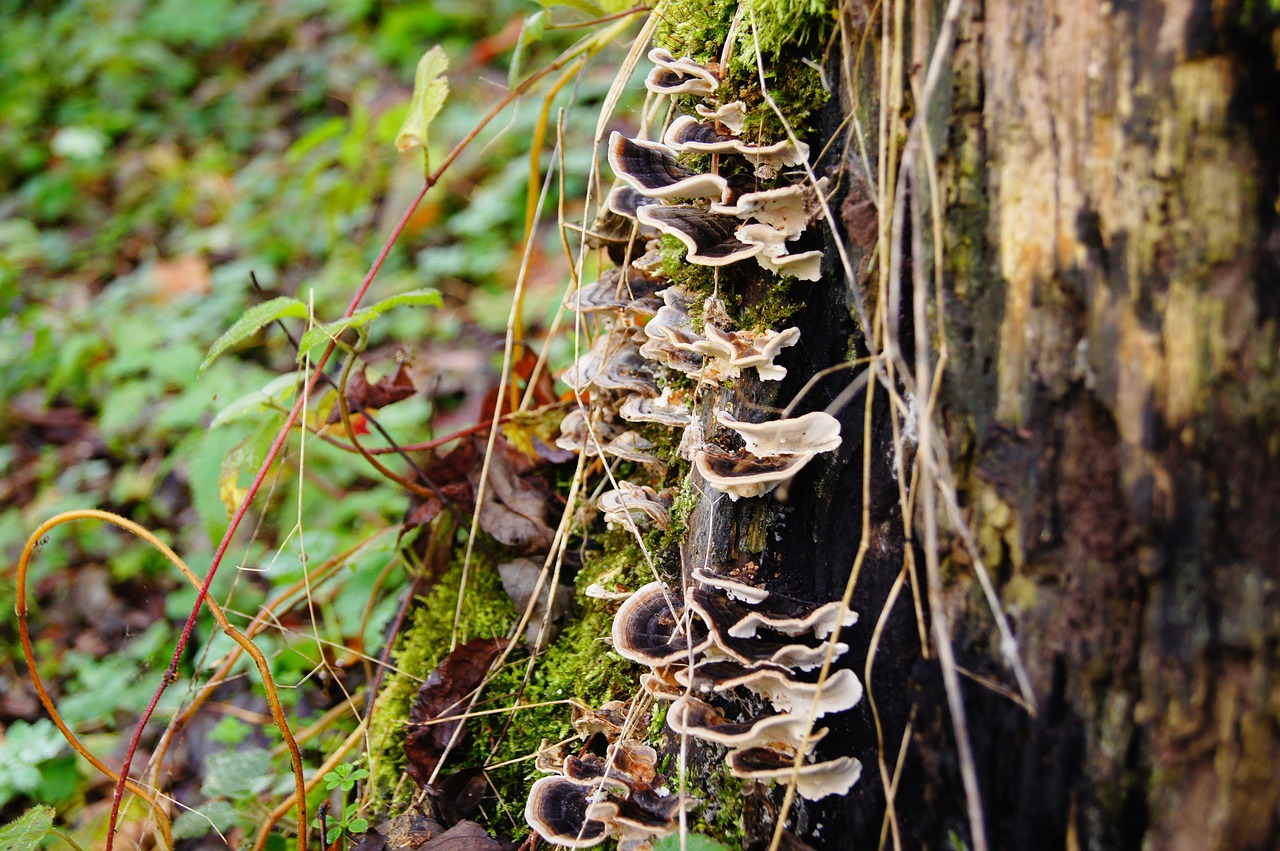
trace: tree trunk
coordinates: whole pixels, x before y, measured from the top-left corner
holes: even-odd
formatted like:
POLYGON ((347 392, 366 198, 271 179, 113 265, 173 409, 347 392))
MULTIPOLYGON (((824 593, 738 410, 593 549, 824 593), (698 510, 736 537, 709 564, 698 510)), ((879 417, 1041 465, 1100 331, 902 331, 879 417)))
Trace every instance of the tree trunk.
MULTIPOLYGON (((865 418, 866 390, 841 412, 845 441, 838 458, 799 480, 787 500, 704 501, 693 514, 684 565, 753 563, 772 586, 809 599, 838 599, 864 539, 853 603, 861 622, 846 632, 851 666, 862 676, 880 622, 868 692, 871 699, 836 721, 822 752, 852 752, 867 768, 851 794, 801 808, 794 831, 815 848, 982 846, 969 813, 938 644, 927 630, 944 623, 964 672, 961 690, 982 806, 985 842, 990 848, 1262 849, 1280 847, 1280 346, 1280 64, 1280 17, 1274 3, 1170 0, 1124 3, 995 0, 961 5, 944 74, 931 104, 903 100, 926 119, 942 202, 942 304, 935 300, 927 154, 919 146, 898 205, 917 191, 925 213, 913 235, 908 214, 881 227, 908 255, 898 267, 869 254, 867 180, 852 142, 821 165, 846 164, 841 235, 882 330, 871 418, 865 418), (926 536, 907 543, 894 464, 897 433, 887 387, 907 402, 917 330, 927 335, 930 368, 943 352, 943 328, 947 354, 932 422, 947 447, 937 477, 953 489, 977 547, 966 547, 960 526, 939 507, 941 609, 928 612, 926 536), (1034 713, 1010 697, 1019 691, 977 579, 979 562, 991 573, 1028 675, 1034 713), (928 281, 928 331, 912 323, 913 282, 928 281), (882 838, 886 795, 882 775, 896 779, 894 827, 882 838)), ((837 270, 810 291, 796 322, 806 335, 775 398, 785 403, 815 371, 866 352, 837 270)), ((895 4, 888 2, 867 31, 872 46, 857 63, 847 38, 839 64, 874 154, 878 106, 904 139, 913 116, 883 101, 879 63, 893 43, 895 4)), ((918 98, 938 36, 951 45, 941 1, 905 9, 903 63, 918 98)), ((780 796, 775 789, 748 844, 766 843, 780 796)), ((824 407, 848 381, 849 373, 811 393, 803 410, 824 407)), ((845 32, 862 32, 864 10, 843 6, 845 32)), ((923 492, 916 494, 913 529, 923 530, 923 492)), ((828 131, 856 108, 846 96, 828 131)), ((735 402, 767 402, 756 385, 735 402)))

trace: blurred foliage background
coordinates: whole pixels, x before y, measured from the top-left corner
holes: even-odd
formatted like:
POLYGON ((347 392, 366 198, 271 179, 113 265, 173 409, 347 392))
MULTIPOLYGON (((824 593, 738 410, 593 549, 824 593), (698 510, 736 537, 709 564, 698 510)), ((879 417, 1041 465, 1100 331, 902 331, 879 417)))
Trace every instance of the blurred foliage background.
MULTIPOLYGON (((311 300, 322 320, 338 316, 422 178, 420 156, 397 157, 392 144, 410 95, 414 66, 425 49, 439 42, 449 55, 452 95, 431 133, 436 162, 507 89, 510 57, 523 20, 539 8, 521 0, 362 1, 0 0, 0 545, 7 577, 0 589, 0 822, 36 801, 53 805, 89 847, 99 842, 111 790, 68 750, 31 692, 15 636, 13 564, 30 531, 57 511, 90 506, 121 513, 151 527, 201 574, 228 521, 226 504, 256 467, 282 418, 279 377, 294 368, 290 341, 273 327, 196 377, 208 346, 248 308, 280 294, 311 300)), ((381 422, 402 442, 425 440, 472 423, 494 376, 525 224, 526 151, 541 95, 509 109, 465 154, 417 212, 365 303, 409 289, 435 285, 446 297, 441 311, 401 310, 378 320, 366 358, 372 380, 407 362, 424 393, 385 411, 381 422)), ((359 652, 376 653, 396 602, 395 533, 406 497, 355 458, 313 439, 300 468, 296 439, 234 547, 214 590, 243 624, 266 598, 301 578, 305 567, 367 541, 294 621, 283 622, 261 639, 299 727, 321 716, 362 684, 359 652)), ((124 739, 158 679, 195 595, 156 553, 104 524, 82 523, 57 528, 39 547, 29 580, 37 654, 67 719, 99 755, 118 765, 124 739)), ((174 789, 204 811, 180 824, 182 836, 199 837, 216 824, 231 840, 251 829, 270 796, 291 783, 257 690, 243 679, 192 724, 171 767, 174 789)), ((618 54, 606 57, 560 96, 568 112, 567 199, 581 196, 597 105, 614 76, 618 54)), ((534 341, 545 328, 567 281, 555 227, 553 185, 549 221, 537 236, 524 315, 534 341)), ((157 730, 228 647, 202 620, 180 684, 166 694, 157 730)), ((351 730, 351 720, 337 717, 305 747, 313 766, 351 730)), ((549 30, 524 61, 527 70, 548 62, 580 33, 549 30)))

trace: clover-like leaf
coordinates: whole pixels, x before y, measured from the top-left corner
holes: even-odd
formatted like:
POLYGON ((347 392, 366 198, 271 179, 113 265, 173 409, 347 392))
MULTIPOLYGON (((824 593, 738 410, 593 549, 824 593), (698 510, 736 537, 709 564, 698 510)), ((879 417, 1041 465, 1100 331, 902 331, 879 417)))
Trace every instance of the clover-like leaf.
POLYGON ((424 171, 429 173, 428 132, 430 124, 440 110, 447 97, 449 90, 448 81, 443 75, 448 66, 448 59, 441 47, 437 45, 425 53, 418 64, 415 76, 414 90, 408 111, 395 141, 397 150, 403 153, 415 147, 422 147, 424 157, 424 171))

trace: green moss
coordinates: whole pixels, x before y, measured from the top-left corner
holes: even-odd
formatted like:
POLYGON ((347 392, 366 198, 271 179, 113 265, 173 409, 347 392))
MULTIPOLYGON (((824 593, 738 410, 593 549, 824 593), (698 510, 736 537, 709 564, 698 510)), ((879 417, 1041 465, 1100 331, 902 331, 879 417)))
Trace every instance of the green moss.
MULTIPOLYGON (((390 794, 399 784, 405 764, 403 749, 405 721, 421 680, 437 667, 450 647, 462 569, 459 560, 440 578, 412 611, 409 629, 404 631, 392 656, 396 670, 388 679, 375 705, 369 732, 373 788, 390 794)), ((502 636, 516 624, 517 615, 493 566, 482 561, 473 560, 461 614, 459 643, 478 637, 502 636)))
MULTIPOLYGON (((819 72, 802 60, 818 60, 834 21, 834 6, 826 0, 744 0, 740 3, 729 0, 668 0, 655 12, 659 21, 654 42, 679 57, 688 56, 701 63, 718 60, 735 14, 741 5, 742 17, 719 96, 725 101, 742 99, 749 109, 744 138, 773 142, 785 138, 785 130, 765 102, 760 86, 757 53, 764 63, 766 86, 796 134, 804 136, 812 129, 809 119, 828 98, 819 72)), ((686 112, 693 112, 691 104, 684 104, 686 112)))
POLYGON ((677 57, 689 56, 702 64, 718 59, 730 28, 737 4, 726 0, 666 0, 656 12, 658 23, 654 37, 655 44, 668 50, 677 57))

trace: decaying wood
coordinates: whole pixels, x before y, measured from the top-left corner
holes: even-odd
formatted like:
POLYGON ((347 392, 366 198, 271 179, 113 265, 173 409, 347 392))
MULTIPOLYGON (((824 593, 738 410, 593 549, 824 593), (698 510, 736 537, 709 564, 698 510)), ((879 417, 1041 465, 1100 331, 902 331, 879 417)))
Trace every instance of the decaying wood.
MULTIPOLYGON (((1036 700, 1036 715, 977 679, 966 680, 965 697, 991 847, 1236 849, 1280 847, 1280 378, 1280 15, 1257 4, 1155 0, 1130 4, 999 0, 965 5, 943 94, 931 113, 945 204, 945 293, 942 307, 950 352, 937 420, 948 436, 956 491, 1017 632, 1036 700)), ((811 600, 839 598, 857 547, 862 511, 863 412, 857 400, 841 413, 846 439, 838 458, 806 470, 786 500, 703 500, 692 519, 684 569, 710 562, 755 567, 770 583, 811 600)), ((908 723, 912 735, 897 792, 898 839, 905 848, 945 848, 952 835, 971 848, 948 711, 935 662, 922 656, 908 592, 900 597, 876 656, 874 690, 890 767, 908 723)), ((871 552, 858 581, 850 663, 861 676, 871 631, 904 561, 892 436, 880 410, 871 418, 871 552)), ((851 795, 803 810, 806 841, 822 848, 878 847, 884 806, 872 721, 866 703, 840 720, 828 745, 860 757, 869 769, 851 795)), ((815 371, 846 359, 857 328, 835 274, 814 285, 794 323, 803 330, 785 384, 769 391, 747 381, 729 406, 785 403, 815 371)), ((989 681, 1011 684, 964 546, 945 540, 946 607, 962 667, 989 681)), ((874 240, 858 178, 846 174, 841 234, 854 249, 874 240)), ((946 4, 916 5, 916 24, 927 34, 946 4)), ((803 410, 821 409, 847 380, 819 387, 803 410)), ((777 796, 759 807, 763 824, 777 796)))

